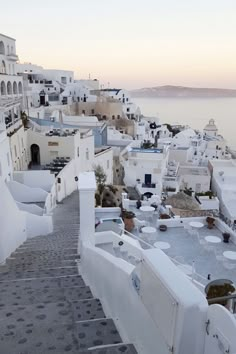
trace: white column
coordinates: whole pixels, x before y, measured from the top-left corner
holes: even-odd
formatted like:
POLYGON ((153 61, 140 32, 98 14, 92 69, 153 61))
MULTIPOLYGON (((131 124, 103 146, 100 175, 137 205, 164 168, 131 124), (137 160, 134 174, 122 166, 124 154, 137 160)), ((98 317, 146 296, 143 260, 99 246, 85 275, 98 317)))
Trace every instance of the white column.
POLYGON ((80 253, 82 254, 83 243, 87 241, 92 242, 90 243, 95 244, 95 199, 96 183, 95 176, 94 172, 86 172, 79 174, 79 179, 78 184, 79 194, 80 216, 80 237, 79 235, 80 243, 79 241, 80 247, 80 253))

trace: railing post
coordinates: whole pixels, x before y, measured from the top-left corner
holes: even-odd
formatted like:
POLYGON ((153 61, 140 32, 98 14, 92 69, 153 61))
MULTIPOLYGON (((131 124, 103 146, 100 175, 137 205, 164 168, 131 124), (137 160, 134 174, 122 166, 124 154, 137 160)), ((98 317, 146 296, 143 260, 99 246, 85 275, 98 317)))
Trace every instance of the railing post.
POLYGON ((80 221, 80 234, 79 241, 81 257, 82 255, 83 242, 90 241, 93 245, 95 242, 95 199, 96 183, 95 176, 94 172, 84 172, 79 175, 78 187, 79 191, 80 221))

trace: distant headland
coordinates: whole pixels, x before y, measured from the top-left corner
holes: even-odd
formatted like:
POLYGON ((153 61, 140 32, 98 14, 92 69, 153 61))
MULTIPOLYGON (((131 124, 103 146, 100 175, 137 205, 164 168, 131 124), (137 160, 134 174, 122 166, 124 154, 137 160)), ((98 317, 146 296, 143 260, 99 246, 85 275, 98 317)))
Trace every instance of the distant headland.
POLYGON ((154 87, 131 90, 130 92, 133 97, 151 97, 155 98, 162 97, 219 97, 236 97, 236 89, 232 89, 210 88, 199 88, 180 86, 164 85, 166 86, 158 86, 154 87))

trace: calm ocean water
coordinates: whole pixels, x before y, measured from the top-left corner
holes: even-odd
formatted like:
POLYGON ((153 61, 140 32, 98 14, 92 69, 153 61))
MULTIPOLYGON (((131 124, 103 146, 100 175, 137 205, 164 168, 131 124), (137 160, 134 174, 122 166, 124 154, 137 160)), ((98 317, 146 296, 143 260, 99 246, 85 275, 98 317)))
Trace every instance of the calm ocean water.
POLYGON ((229 146, 236 150, 236 98, 133 98, 133 101, 140 107, 142 114, 149 116, 155 116, 159 117, 161 123, 174 123, 187 124, 193 128, 202 130, 209 120, 213 117, 219 130, 219 134, 223 135, 227 141, 229 146))

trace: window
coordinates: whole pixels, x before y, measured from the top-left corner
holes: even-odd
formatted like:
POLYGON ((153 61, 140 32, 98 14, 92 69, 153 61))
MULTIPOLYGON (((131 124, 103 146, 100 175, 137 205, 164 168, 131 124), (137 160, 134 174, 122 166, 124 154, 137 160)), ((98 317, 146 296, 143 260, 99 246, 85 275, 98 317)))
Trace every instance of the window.
POLYGON ((21 140, 22 149, 24 149, 24 142, 22 137, 21 140))
POLYGON ((14 145, 15 158, 16 156, 17 158, 17 152, 16 145, 14 145))
POLYGON ((85 110, 82 110, 82 114, 85 114, 85 110))
POLYGON ((109 162, 111 161, 107 160, 107 169, 109 169, 110 163, 109 162))
POLYGON ((127 112, 130 112, 130 108, 127 108, 127 112))
POLYGON ((77 149, 77 156, 79 156, 79 146, 77 149))
POLYGON ((95 110, 93 109, 91 109, 91 114, 95 114, 95 110))
POLYGON ((86 159, 89 160, 89 149, 87 147, 86 152, 86 159))

